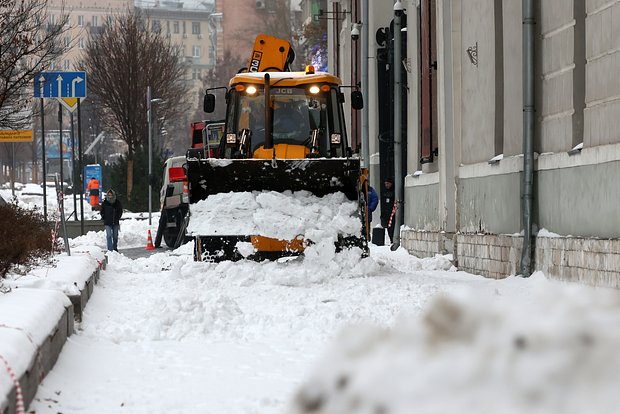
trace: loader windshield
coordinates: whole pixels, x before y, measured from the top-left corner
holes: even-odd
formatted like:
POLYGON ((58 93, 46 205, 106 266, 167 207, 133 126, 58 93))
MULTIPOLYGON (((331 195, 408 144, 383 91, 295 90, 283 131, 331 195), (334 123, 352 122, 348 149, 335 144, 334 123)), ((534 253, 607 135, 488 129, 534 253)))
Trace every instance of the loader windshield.
MULTIPOLYGON (((309 148, 313 147, 317 154, 324 157, 331 157, 342 156, 345 140, 338 100, 338 91, 334 88, 315 94, 308 93, 306 87, 273 87, 270 94, 273 111, 272 123, 271 127, 274 145, 281 144, 303 145, 309 148), (330 145, 329 138, 333 133, 340 134, 343 146, 337 147, 330 145)), ((228 113, 227 126, 227 133, 234 133, 240 136, 242 130, 249 130, 252 152, 264 145, 265 141, 265 97, 262 88, 252 95, 244 92, 232 91, 232 110, 228 113)))

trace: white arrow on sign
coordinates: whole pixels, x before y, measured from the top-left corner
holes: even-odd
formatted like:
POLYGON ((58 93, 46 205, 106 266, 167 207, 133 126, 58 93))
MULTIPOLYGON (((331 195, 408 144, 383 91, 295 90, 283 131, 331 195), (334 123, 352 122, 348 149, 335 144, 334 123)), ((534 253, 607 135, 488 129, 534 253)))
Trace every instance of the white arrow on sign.
POLYGON ((71 97, 75 97, 76 91, 75 92, 76 86, 76 84, 82 82, 83 80, 82 78, 78 76, 72 80, 72 86, 71 84, 72 90, 71 97))
POLYGON ((59 74, 57 78, 57 89, 59 97, 63 96, 62 95, 62 79, 63 81, 62 75, 59 74))
POLYGON ((44 96, 44 94, 45 78, 42 74, 39 78, 39 83, 40 97, 43 98, 44 96))

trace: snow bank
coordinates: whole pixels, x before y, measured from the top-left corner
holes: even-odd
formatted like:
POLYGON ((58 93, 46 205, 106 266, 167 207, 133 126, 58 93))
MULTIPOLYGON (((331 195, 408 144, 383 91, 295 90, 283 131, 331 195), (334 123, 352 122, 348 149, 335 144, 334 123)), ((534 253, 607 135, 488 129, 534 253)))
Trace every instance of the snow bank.
POLYGON ((19 275, 12 273, 9 274, 5 284, 13 288, 33 288, 57 290, 62 292, 67 295, 79 295, 81 290, 85 288, 86 281, 92 276, 93 271, 97 269, 99 265, 104 259, 104 255, 101 249, 95 246, 85 246, 73 250, 71 256, 66 255, 66 253, 56 255, 51 263, 47 264, 41 264, 24 275, 19 275))
MULTIPOLYGON (((59 292, 47 290, 20 288, 5 294, 0 294, 0 354, 18 378, 27 370, 32 360, 36 357, 37 349, 43 342, 56 325, 65 310, 71 303, 67 297, 59 292)), ((2 406, 6 397, 14 385, 8 373, 4 361, 0 361, 0 406, 2 406)))
POLYGON ((349 201, 343 193, 333 193, 322 197, 318 197, 306 191, 280 193, 272 191, 258 192, 222 193, 213 195, 197 203, 190 205, 190 222, 187 231, 193 235, 260 235, 285 240, 291 240, 300 235, 311 240, 336 239, 338 234, 349 235, 359 235, 361 230, 360 220, 357 214, 358 207, 356 202, 349 201))
POLYGON ((470 291, 437 296, 419 318, 398 321, 391 329, 369 325, 351 327, 343 331, 322 360, 315 372, 299 389, 291 403, 289 413, 387 413, 391 414, 458 413, 520 414, 525 413, 612 413, 620 406, 620 394, 616 393, 620 382, 620 332, 610 327, 620 326, 620 292, 587 290, 582 287, 567 287, 545 281, 541 273, 533 276, 529 283, 538 283, 535 301, 527 306, 511 297, 493 300, 470 291))

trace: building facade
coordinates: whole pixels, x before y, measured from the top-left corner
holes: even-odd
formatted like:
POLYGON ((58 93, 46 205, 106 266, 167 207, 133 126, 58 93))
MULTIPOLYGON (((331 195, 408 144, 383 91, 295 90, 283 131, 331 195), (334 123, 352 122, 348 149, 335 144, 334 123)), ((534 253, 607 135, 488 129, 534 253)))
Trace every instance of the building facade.
POLYGON ((214 66, 217 58, 218 42, 222 43, 219 16, 215 12, 213 4, 206 4, 204 8, 185 7, 183 2, 171 1, 135 2, 131 0, 108 0, 104 1, 88 0, 68 0, 62 1, 50 0, 48 7, 50 11, 50 25, 60 20, 60 13, 68 14, 70 28, 64 36, 63 41, 66 52, 60 60, 48 70, 73 71, 79 66, 80 57, 90 36, 95 36, 111 23, 111 16, 122 14, 135 8, 141 11, 147 20, 149 30, 161 31, 179 48, 187 66, 186 79, 194 96, 193 103, 197 102, 202 88, 202 79, 208 69, 214 66))
MULTIPOLYGON (((534 149, 532 207, 532 271, 541 270, 553 278, 609 286, 620 287, 620 216, 617 212, 620 196, 620 130, 617 126, 620 110, 620 33, 617 29, 620 3, 610 0, 552 0, 534 3, 534 108, 524 108, 524 17, 522 0, 411 0, 402 2, 405 9, 403 37, 404 129, 406 148, 403 176, 404 190, 402 245, 418 257, 451 252, 460 269, 495 277, 521 273, 524 226, 524 111, 534 109, 534 149)), ((384 163, 391 161, 381 150, 381 143, 391 138, 381 130, 381 118, 392 111, 389 100, 380 105, 382 71, 390 72, 390 54, 393 47, 393 10, 369 0, 369 88, 365 92, 369 113, 370 161, 372 182, 378 185, 386 173, 384 163)), ((346 58, 352 20, 347 20, 330 36, 341 43, 330 42, 331 56, 342 56, 336 69, 345 76, 352 71, 346 58)), ((329 8, 356 9, 361 1, 330 1, 329 8)))

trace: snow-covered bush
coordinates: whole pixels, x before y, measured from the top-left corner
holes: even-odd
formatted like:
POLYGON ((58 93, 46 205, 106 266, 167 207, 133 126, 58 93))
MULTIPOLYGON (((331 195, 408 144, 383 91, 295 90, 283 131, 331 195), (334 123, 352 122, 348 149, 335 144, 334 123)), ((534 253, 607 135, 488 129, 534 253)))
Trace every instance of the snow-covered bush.
POLYGON ((13 203, 8 203, 0 206, 0 250, 0 277, 4 278, 11 269, 16 266, 23 266, 27 267, 42 259, 49 257, 54 250, 58 247, 53 238, 50 224, 46 223, 41 213, 37 210, 24 209, 13 203))

